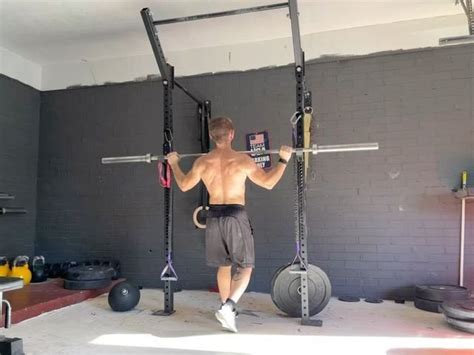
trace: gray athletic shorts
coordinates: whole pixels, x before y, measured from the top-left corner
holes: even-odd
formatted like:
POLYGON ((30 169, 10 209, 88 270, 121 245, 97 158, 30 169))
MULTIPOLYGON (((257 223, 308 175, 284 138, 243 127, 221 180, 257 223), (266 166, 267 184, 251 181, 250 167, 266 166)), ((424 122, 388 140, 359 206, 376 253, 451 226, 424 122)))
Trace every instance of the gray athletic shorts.
POLYGON ((211 205, 207 214, 206 229, 206 253, 207 265, 214 267, 235 265, 239 267, 254 267, 255 261, 254 243, 252 229, 248 216, 243 205, 211 205))

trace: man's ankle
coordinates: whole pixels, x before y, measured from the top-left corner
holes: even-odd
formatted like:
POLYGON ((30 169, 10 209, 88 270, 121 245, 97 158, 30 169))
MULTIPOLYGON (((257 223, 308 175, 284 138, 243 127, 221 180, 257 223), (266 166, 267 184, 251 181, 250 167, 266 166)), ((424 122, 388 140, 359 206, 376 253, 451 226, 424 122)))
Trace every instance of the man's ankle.
POLYGON ((236 305, 237 305, 235 301, 230 298, 229 297, 223 305, 229 305, 234 312, 236 309, 236 305))

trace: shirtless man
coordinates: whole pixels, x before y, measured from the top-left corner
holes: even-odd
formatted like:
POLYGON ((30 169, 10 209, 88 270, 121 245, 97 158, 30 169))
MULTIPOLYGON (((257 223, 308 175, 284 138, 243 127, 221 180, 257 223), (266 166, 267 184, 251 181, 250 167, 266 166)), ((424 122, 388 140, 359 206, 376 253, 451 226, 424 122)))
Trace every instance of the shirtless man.
POLYGON ((217 267, 217 281, 222 305, 215 315, 223 327, 233 332, 237 332, 235 321, 236 311, 236 305, 249 283, 255 259, 254 252, 254 243, 251 225, 245 209, 245 184, 247 177, 255 184, 270 190, 279 182, 292 155, 292 147, 282 146, 279 153, 280 159, 275 167, 266 172, 255 163, 251 157, 233 150, 231 144, 234 137, 234 129, 231 119, 224 117, 219 117, 211 120, 209 124, 209 131, 211 139, 215 142, 216 148, 206 155, 199 158, 195 161, 191 170, 186 175, 179 166, 179 155, 175 152, 168 154, 167 159, 174 173, 176 183, 182 191, 188 191, 198 184, 202 179, 209 193, 210 203, 206 225, 206 256, 208 266, 217 267), (232 277, 231 272, 233 264, 237 269, 232 277))

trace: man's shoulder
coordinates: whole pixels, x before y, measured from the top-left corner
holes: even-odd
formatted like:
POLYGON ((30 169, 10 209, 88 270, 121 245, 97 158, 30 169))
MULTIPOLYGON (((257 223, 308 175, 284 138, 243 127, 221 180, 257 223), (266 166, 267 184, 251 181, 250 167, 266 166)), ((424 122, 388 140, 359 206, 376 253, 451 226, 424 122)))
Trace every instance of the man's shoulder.
POLYGON ((247 154, 242 153, 238 153, 238 156, 236 160, 240 168, 247 172, 251 171, 255 164, 252 158, 247 154))
POLYGON ((194 162, 193 166, 196 168, 200 168, 206 165, 208 160, 207 156, 205 155, 197 158, 194 162))

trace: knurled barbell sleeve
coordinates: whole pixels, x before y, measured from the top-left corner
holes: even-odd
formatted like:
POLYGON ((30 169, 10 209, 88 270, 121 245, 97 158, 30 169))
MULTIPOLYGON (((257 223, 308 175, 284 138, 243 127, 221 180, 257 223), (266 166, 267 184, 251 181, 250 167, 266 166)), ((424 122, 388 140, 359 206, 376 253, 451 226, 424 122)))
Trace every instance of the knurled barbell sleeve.
POLYGON ((361 151, 378 150, 379 148, 378 143, 357 143, 355 144, 351 144, 329 145, 313 145, 313 153, 315 154, 319 153, 342 152, 357 151, 361 151))
POLYGON ((114 157, 110 157, 102 158, 102 164, 110 164, 129 163, 135 163, 144 162, 149 163, 153 160, 158 160, 156 159, 151 159, 154 157, 150 154, 145 154, 147 155, 137 156, 130 156, 114 157))

